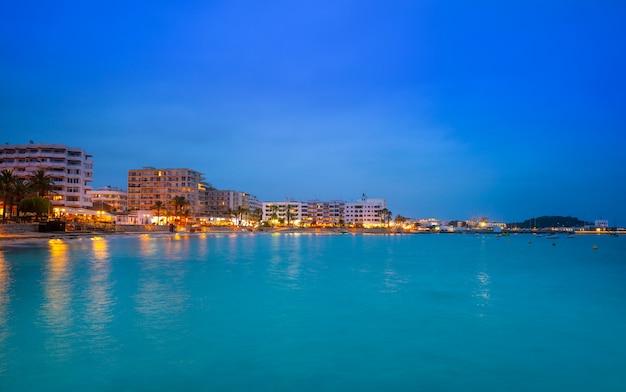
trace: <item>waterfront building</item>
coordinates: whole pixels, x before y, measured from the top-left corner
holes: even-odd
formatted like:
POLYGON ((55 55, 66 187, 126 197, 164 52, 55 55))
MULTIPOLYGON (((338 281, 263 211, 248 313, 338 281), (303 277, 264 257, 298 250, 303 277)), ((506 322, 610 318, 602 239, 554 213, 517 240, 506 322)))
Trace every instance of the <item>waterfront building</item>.
POLYGON ((302 222, 304 225, 317 226, 337 226, 344 223, 345 203, 344 201, 336 200, 330 201, 310 200, 303 203, 302 212, 302 222))
POLYGON ((249 214, 253 213, 257 208, 262 208, 262 203, 253 195, 249 193, 232 190, 220 190, 212 188, 206 190, 206 214, 211 218, 219 220, 229 220, 232 216, 231 214, 236 211, 243 209, 247 210, 249 214))
POLYGON ((72 147, 62 144, 56 144, 34 143, 25 144, 6 144, 0 146, 0 170, 12 170, 15 176, 27 179, 31 177, 39 170, 44 170, 46 175, 50 176, 53 186, 52 192, 49 197, 54 208, 92 208, 92 201, 89 193, 92 189, 90 184, 93 180, 93 164, 92 155, 79 148, 72 147))
POLYGON ((160 201, 164 207, 161 214, 167 210, 173 213, 176 208, 173 204, 174 197, 183 197, 188 204, 181 208, 183 211, 188 210, 190 216, 195 217, 205 214, 207 189, 211 186, 205 180, 203 173, 186 168, 171 168, 159 169, 147 166, 140 169, 128 170, 128 194, 127 211, 144 210, 149 211, 154 210, 153 206, 160 201))
POLYGON ((596 228, 605 229, 609 227, 609 223, 608 220, 604 219, 596 219, 594 222, 594 227, 596 228))
POLYGON ((105 187, 88 191, 88 193, 91 197, 94 209, 110 212, 125 212, 127 209, 127 192, 124 190, 119 188, 108 186, 105 187))
POLYGON ((145 225, 153 223, 153 211, 148 211, 132 210, 134 211, 119 213, 115 215, 115 223, 118 225, 145 225))
POLYGON ((279 222, 309 226, 334 226, 346 224, 366 227, 371 226, 379 226, 385 223, 379 211, 386 208, 386 200, 363 197, 355 202, 346 202, 339 200, 327 201, 311 200, 304 202, 289 200, 278 202, 263 202, 263 220, 267 222, 279 222))
POLYGON ((364 194, 363 197, 355 202, 350 202, 345 204, 344 220, 345 224, 368 227, 366 226, 378 226, 385 223, 383 218, 380 214, 379 211, 386 208, 386 200, 379 198, 367 198, 364 194))
POLYGON ((431 230, 439 230, 442 226, 446 226, 441 221, 435 218, 423 218, 417 220, 417 225, 420 229, 431 230))
POLYGON ((289 199, 281 202, 262 202, 262 212, 263 210, 262 220, 267 222, 280 223, 299 225, 303 219, 303 215, 306 214, 307 203, 298 202, 289 199))

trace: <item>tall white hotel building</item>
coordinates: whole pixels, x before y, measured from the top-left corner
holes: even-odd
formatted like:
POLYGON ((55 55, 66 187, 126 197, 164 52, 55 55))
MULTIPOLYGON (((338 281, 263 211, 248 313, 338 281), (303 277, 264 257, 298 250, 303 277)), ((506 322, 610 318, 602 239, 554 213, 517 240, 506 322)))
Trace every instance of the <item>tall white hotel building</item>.
POLYGON ((12 170, 14 176, 29 179, 37 170, 44 170, 46 174, 50 176, 53 183, 53 189, 50 196, 53 207, 86 208, 92 207, 91 196, 87 193, 93 189, 90 184, 93 180, 93 164, 92 155, 79 148, 71 147, 61 144, 28 143, 30 144, 8 144, 0 145, 0 170, 12 170))

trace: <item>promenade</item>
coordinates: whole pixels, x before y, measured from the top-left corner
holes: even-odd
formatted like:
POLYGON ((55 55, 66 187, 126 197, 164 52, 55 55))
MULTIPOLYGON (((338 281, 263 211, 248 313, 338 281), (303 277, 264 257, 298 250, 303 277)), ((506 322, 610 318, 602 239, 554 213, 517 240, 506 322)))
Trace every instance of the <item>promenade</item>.
MULTIPOLYGON (((176 234, 183 235, 269 233, 296 234, 354 234, 387 235, 403 234, 456 235, 494 235, 502 234, 487 230, 456 232, 438 232, 395 229, 397 228, 314 228, 292 227, 266 227, 250 228, 229 226, 178 227, 174 232, 170 231, 169 226, 141 225, 119 225, 113 230, 52 231, 48 232, 38 232, 38 224, 5 224, 0 226, 0 246, 14 244, 24 244, 45 241, 52 239, 68 239, 99 236, 120 236, 150 234, 155 235, 171 235, 176 234)), ((579 230, 574 232, 556 231, 554 233, 564 235, 573 233, 577 235, 626 235, 626 230, 620 229, 616 231, 579 230)), ((511 231, 508 235, 534 234, 531 232, 519 232, 511 231)), ((537 233, 548 234, 551 230, 544 230, 537 233)))

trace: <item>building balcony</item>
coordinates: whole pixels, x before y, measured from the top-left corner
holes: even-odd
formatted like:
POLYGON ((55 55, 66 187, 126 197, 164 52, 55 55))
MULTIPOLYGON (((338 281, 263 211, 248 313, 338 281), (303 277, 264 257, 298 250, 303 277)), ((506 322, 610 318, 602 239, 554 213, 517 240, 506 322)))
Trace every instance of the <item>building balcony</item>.
POLYGON ((63 170, 66 166, 64 162, 44 162, 46 163, 41 163, 37 165, 36 166, 40 167, 45 170, 59 169, 63 170))

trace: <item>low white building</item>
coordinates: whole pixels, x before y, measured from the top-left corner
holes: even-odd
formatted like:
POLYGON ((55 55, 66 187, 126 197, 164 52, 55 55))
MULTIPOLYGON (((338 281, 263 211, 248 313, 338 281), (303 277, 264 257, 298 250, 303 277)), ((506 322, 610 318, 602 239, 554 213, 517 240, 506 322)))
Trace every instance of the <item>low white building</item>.
POLYGON ((291 200, 287 200, 279 202, 262 202, 262 212, 263 210, 262 220, 269 222, 277 222, 281 221, 288 224, 299 225, 303 218, 303 210, 306 205, 306 203, 299 202, 291 200))
POLYGON ((600 219, 596 220, 595 219, 594 226, 597 228, 603 228, 605 229, 609 227, 609 223, 608 220, 600 219))
POLYGON ((116 215, 116 224, 121 225, 141 225, 152 224, 153 216, 152 211, 146 211, 134 210, 127 213, 121 213, 116 215))
POLYGON ((122 189, 109 186, 105 186, 105 187, 93 190, 87 192, 91 197, 94 208, 104 210, 118 212, 125 212, 127 209, 127 192, 122 189))

